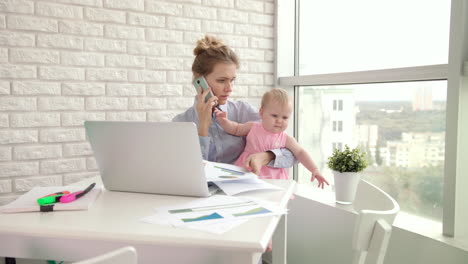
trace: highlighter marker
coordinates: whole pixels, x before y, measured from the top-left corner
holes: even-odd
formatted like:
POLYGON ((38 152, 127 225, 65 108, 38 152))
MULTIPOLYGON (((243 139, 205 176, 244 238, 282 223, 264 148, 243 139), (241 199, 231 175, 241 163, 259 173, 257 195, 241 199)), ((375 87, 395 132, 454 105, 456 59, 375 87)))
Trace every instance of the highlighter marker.
POLYGON ((54 193, 41 197, 41 198, 51 196, 61 195, 62 193, 62 195, 66 194, 70 194, 70 192, 68 191, 63 191, 54 193))
POLYGON ((54 203, 59 202, 60 197, 64 195, 70 194, 70 192, 68 191, 61 191, 63 192, 59 192, 47 195, 37 199, 37 203, 42 206, 42 205, 46 205, 54 203))
POLYGON ((62 203, 68 203, 74 201, 79 198, 83 196, 95 187, 95 183, 90 184, 85 190, 81 191, 79 191, 69 194, 62 196, 59 201, 62 203))

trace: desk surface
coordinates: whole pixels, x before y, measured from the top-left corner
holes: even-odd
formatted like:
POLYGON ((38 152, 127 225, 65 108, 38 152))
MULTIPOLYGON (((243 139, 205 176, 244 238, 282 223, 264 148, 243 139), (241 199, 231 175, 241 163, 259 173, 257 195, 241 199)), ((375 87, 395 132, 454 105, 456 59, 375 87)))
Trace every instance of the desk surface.
MULTIPOLYGON (((176 228, 145 223, 139 220, 143 217, 153 215, 155 207, 168 206, 178 203, 190 201, 193 197, 172 196, 108 191, 104 190, 88 211, 67 211, 43 213, 37 212, 13 214, 2 214, 0 218, 0 239, 19 238, 18 243, 42 238, 61 240, 98 241, 112 242, 124 245, 133 243, 151 245, 170 245, 184 247, 198 247, 231 251, 242 251, 263 252, 272 236, 280 217, 276 216, 250 219, 249 221, 222 235, 218 235, 195 230, 176 228)), ((267 180, 272 183, 285 189, 281 191, 265 191, 247 193, 241 196, 251 196, 274 202, 285 208, 294 188, 294 181, 278 180, 267 180)), ((0 256, 24 257, 29 258, 33 257, 34 253, 29 254, 28 248, 41 246, 40 241, 35 244, 26 245, 27 248, 10 248, 9 252, 0 250, 0 256)), ((88 183, 84 181, 83 186, 88 183)))

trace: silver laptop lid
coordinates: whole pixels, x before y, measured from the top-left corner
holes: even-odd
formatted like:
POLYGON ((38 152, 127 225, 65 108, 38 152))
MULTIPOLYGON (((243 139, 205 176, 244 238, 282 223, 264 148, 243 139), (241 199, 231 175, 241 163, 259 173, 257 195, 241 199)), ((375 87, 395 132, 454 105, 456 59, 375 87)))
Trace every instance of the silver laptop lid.
POLYGON ((86 121, 84 125, 98 165, 105 188, 114 191, 120 191, 203 197, 209 196, 204 170, 197 129, 194 123, 184 122, 124 122, 102 121, 86 121))

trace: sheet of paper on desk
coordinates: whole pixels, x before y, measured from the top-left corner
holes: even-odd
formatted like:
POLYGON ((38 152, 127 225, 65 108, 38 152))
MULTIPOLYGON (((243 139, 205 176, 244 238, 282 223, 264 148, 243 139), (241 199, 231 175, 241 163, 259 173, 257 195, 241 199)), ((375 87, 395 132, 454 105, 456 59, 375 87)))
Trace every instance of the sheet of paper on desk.
POLYGON ((204 160, 205 168, 205 174, 208 181, 216 182, 225 181, 233 181, 257 178, 257 175, 241 167, 229 164, 223 163, 219 163, 207 161, 204 160))
MULTIPOLYGON (((83 187, 77 186, 54 186, 52 187, 35 187, 12 202, 4 206, 0 207, 0 212, 5 213, 32 212, 36 212, 40 211, 40 207, 37 202, 38 198, 54 193, 62 191, 69 191, 70 193, 78 191, 83 190, 83 187)), ((91 205, 97 197, 101 191, 101 187, 96 187, 85 195, 75 201, 68 203, 55 203, 52 211, 71 210, 87 210, 91 205)))
MULTIPOLYGON (((235 220, 220 222, 213 222, 208 224, 201 222, 188 224, 181 226, 176 226, 179 228, 183 228, 197 230, 210 233, 217 234, 222 234, 248 221, 248 219, 238 219, 240 220, 235 220)), ((170 223, 170 219, 163 219, 161 215, 154 215, 142 218, 141 221, 151 224, 155 224, 172 226, 170 223)))
POLYGON ((208 226, 214 223, 218 223, 234 221, 250 218, 286 214, 286 210, 282 209, 271 203, 251 198, 227 196, 225 195, 216 195, 206 198, 200 198, 188 203, 176 205, 176 206, 157 208, 157 214, 149 218, 141 219, 146 222, 156 219, 158 224, 163 224, 175 226, 189 226, 195 224, 199 224, 208 226))
POLYGON ((228 195, 233 195, 241 193, 250 191, 273 190, 282 190, 282 188, 266 182, 257 178, 252 179, 242 180, 237 181, 221 182, 214 182, 218 187, 223 190, 224 193, 228 195))

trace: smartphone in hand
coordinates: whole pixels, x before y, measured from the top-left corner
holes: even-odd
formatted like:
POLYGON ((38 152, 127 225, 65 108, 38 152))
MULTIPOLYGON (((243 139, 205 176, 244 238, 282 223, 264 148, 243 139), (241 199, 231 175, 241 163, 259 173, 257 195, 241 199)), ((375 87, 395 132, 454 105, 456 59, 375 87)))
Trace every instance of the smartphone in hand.
MULTIPOLYGON (((203 92, 210 88, 209 87, 207 82, 205 78, 202 76, 194 80, 193 84, 198 94, 199 88, 200 87, 202 88, 202 92, 203 92)), ((211 91, 206 95, 205 100, 206 103, 210 97, 211 98, 213 95, 211 91)))

